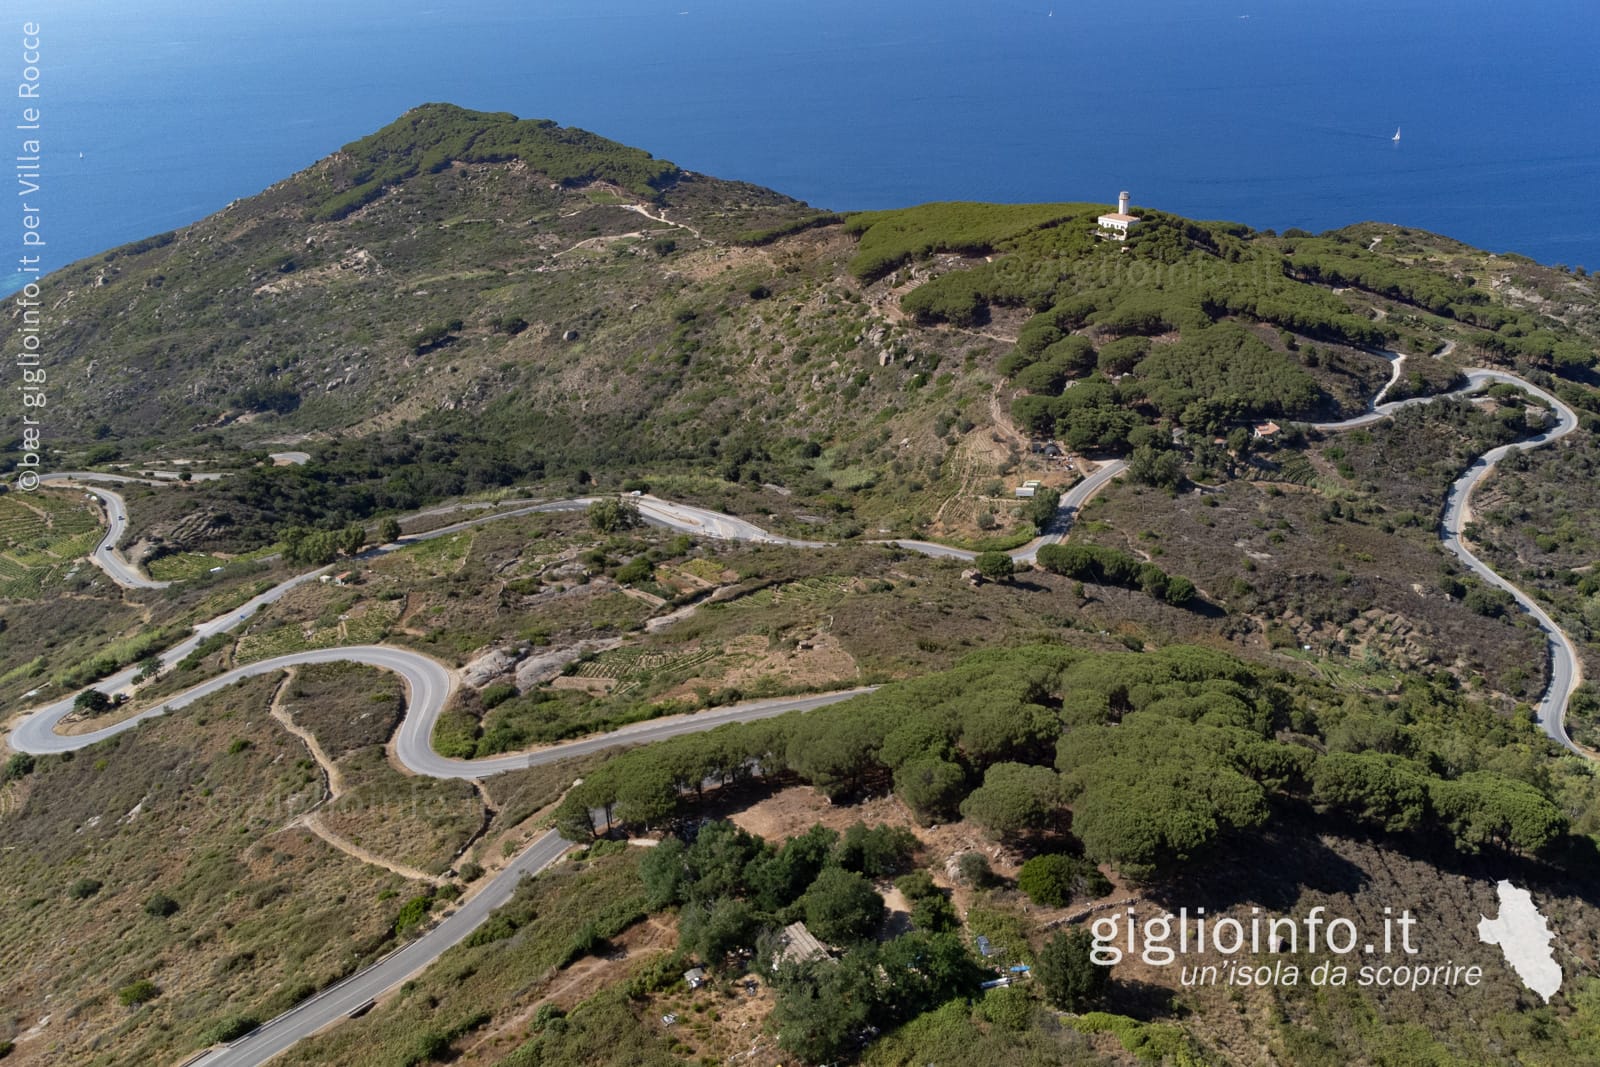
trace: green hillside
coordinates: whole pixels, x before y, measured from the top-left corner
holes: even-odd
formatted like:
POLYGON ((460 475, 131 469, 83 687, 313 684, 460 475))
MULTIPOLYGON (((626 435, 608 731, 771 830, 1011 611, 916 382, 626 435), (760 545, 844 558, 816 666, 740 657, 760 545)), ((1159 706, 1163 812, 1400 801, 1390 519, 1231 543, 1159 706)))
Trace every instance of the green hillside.
POLYGON ((1096 204, 940 204, 840 218, 752 186, 702 177, 578 129, 429 104, 292 178, 192 226, 71 266, 52 281, 64 296, 54 344, 62 376, 82 383, 53 402, 56 465, 198 456, 234 469, 278 440, 305 440, 316 461, 306 470, 266 470, 207 491, 202 506, 231 520, 179 549, 256 548, 291 521, 337 523, 509 485, 615 485, 629 478, 677 478, 678 491, 749 513, 823 514, 836 537, 867 529, 976 541, 991 532, 979 496, 1025 433, 1053 435, 1072 448, 1123 452, 1153 440, 1145 425, 1220 435, 1251 420, 1329 418, 1358 411, 1384 379, 1381 346, 1425 356, 1456 340, 1454 360, 1412 362, 1405 393, 1446 387, 1460 362, 1480 358, 1583 378, 1594 358, 1594 282, 1387 226, 1283 237, 1146 210, 1127 244, 1095 237, 1096 204), (728 499, 731 487, 766 485, 790 492, 728 499))
MULTIPOLYGON (((67 723, 81 732, 268 656, 376 643, 454 673, 430 740, 448 758, 506 757, 628 726, 627 744, 465 782, 395 767, 403 686, 373 668, 326 664, 254 681, 73 754, 8 753, 0 788, 2 963, 22 977, 0 996, 0 1056, 22 1064, 176 1062, 210 1039, 227 1040, 427 928, 554 828, 579 846, 393 995, 290 1049, 284 1063, 537 1066, 632 1063, 1558 1065, 1596 1058, 1599 810, 1592 764, 1539 729, 1554 634, 1440 539, 1447 492, 1489 450, 1521 443, 1474 492, 1462 541, 1554 618, 1588 678, 1600 675, 1600 528, 1588 492, 1600 470, 1600 282, 1385 221, 1283 234, 1141 207, 1126 241, 1100 231, 1101 203, 936 203, 857 213, 702 174, 556 122, 428 103, 311 167, 192 225, 75 263, 50 278, 52 380, 47 467, 119 473, 130 525, 119 549, 169 588, 122 588, 89 562, 104 518, 78 485, 26 493, 0 468, 0 710, 10 716, 137 663, 144 682, 131 703, 89 699, 67 723), (1482 986, 1418 990, 1194 983, 1145 958, 1090 965, 1094 919, 1202 905, 1216 916, 1347 914, 1370 930, 1401 907, 1428 919, 1426 963, 1480 967, 1482 986), (1531 888, 1555 932, 1564 988, 1546 1004, 1476 934, 1503 878, 1531 888), (824 693, 840 702, 638 745, 646 720, 824 693), (228 622, 165 674, 157 656, 199 622, 228 622), (704 513, 663 519, 666 500, 748 520, 738 535, 704 513), (1423 402, 1359 420, 1379 398, 1423 402), (1544 442, 1567 404, 1577 428, 1544 442)), ((1600 741, 1600 688, 1587 682, 1571 701, 1572 737, 1600 741)))

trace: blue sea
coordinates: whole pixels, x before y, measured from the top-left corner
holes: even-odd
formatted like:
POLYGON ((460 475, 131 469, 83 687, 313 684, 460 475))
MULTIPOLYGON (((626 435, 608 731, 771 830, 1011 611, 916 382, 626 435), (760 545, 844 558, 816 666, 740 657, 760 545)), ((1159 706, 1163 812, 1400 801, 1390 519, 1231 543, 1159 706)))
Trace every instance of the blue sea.
POLYGON ((941 199, 1110 201, 1126 187, 1137 204, 1264 227, 1320 230, 1369 219, 1413 225, 1547 262, 1600 267, 1600 6, 1592 0, 1025 0, 345 0, 138 0, 17 0, 0 32, 0 83, 20 69, 21 23, 38 21, 42 38, 43 212, 46 269, 194 221, 299 169, 428 100, 553 119, 647 149, 692 170, 759 183, 830 209, 880 208, 941 199))

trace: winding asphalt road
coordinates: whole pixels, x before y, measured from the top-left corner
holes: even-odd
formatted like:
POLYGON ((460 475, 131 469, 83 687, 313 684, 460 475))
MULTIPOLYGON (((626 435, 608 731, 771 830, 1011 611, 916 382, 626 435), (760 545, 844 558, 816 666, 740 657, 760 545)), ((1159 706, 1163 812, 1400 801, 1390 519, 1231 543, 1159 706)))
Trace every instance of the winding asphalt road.
MULTIPOLYGON (((1068 533, 1077 513, 1087 501, 1127 469, 1126 460, 1117 459, 1106 462, 1071 488, 1062 494, 1055 516, 1045 532, 1023 546, 1008 553, 1017 562, 1033 563, 1041 546, 1062 542, 1068 533)), ((877 543, 893 544, 930 557, 968 561, 976 560, 977 552, 920 540, 896 540, 877 543)))
POLYGON ((1552 443, 1578 429, 1579 420, 1571 408, 1555 396, 1515 376, 1494 370, 1475 370, 1469 373, 1469 388, 1480 388, 1498 381, 1517 386, 1547 404, 1556 416, 1556 424, 1533 439, 1497 447, 1477 459, 1449 489, 1442 515, 1439 533, 1443 545, 1484 581, 1509 593, 1526 612, 1533 617, 1546 635, 1550 662, 1550 680, 1535 713, 1546 735, 1578 755, 1588 755, 1571 741, 1565 726, 1565 713, 1572 694, 1582 681, 1581 664, 1575 644, 1543 608, 1526 593, 1496 573, 1466 547, 1461 537, 1472 493, 1506 456, 1552 443))
POLYGON ((91 562, 102 570, 119 586, 132 589, 165 589, 171 583, 149 579, 116 548, 127 528, 127 506, 121 495, 113 490, 88 483, 96 482, 154 484, 142 479, 91 472, 60 472, 43 476, 40 482, 78 488, 98 499, 106 511, 108 522, 107 532, 90 556, 91 562))
MULTIPOLYGON (((416 774, 442 778, 478 779, 616 745, 638 744, 830 704, 870 691, 865 688, 805 697, 755 701, 691 715, 649 720, 607 734, 529 752, 469 761, 442 757, 431 746, 432 729, 458 683, 453 669, 411 650, 380 646, 355 646, 313 650, 264 660, 235 669, 100 731, 69 736, 56 733, 56 726, 72 710, 70 697, 29 714, 9 736, 13 749, 40 754, 75 751, 129 729, 145 719, 179 709, 243 679, 302 664, 344 661, 362 663, 399 673, 408 688, 408 708, 392 747, 395 760, 416 774)), ((376 963, 321 992, 248 1035, 191 1061, 195 1067, 255 1067, 315 1032, 351 1014, 421 970, 469 934, 511 896, 520 877, 543 870, 562 856, 567 844, 552 831, 536 839, 509 866, 428 932, 376 963)), ((1557 424, 1534 439, 1494 449, 1477 460, 1452 486, 1440 521, 1442 543, 1485 581, 1508 591, 1538 622, 1550 640, 1552 679, 1537 712, 1547 735, 1576 752, 1562 722, 1567 702, 1580 677, 1576 649, 1554 621, 1528 596, 1496 574, 1466 548, 1459 538, 1471 493, 1507 454, 1552 443, 1577 428, 1576 414, 1559 399, 1518 377, 1494 370, 1472 370, 1458 396, 1500 381, 1520 387, 1552 407, 1557 424)), ((825 547, 825 543, 780 537, 735 517, 645 496, 634 499, 647 522, 704 537, 806 547, 825 547)), ((1033 561, 1040 546, 1062 540, 1082 504, 1127 468, 1121 460, 1105 464, 1063 496, 1052 530, 1010 555, 1020 561, 1033 561)), ((195 634, 163 655, 167 663, 175 662, 212 634, 231 630, 255 611, 332 568, 322 568, 286 580, 225 615, 196 627, 195 634)), ((484 523, 524 514, 584 509, 599 497, 512 507, 367 551, 368 558, 484 523)), ((1395 372, 1366 415, 1313 427, 1329 433, 1365 426, 1434 397, 1379 403, 1399 378, 1403 358, 1394 353, 1395 372)), ((111 526, 106 543, 114 546, 126 525, 126 507, 115 492, 83 486, 106 502, 111 526)), ((972 552, 924 542, 900 541, 898 545, 940 558, 973 559, 972 552)), ((110 693, 128 688, 135 672, 131 668, 103 681, 99 687, 110 693)), ((52 481, 82 484, 86 471, 50 476, 52 481)), ((123 584, 148 588, 152 584, 134 571, 123 584)), ((137 480, 99 475, 95 480, 137 480)))
MULTIPOLYGON (((144 720, 185 707, 240 680, 310 663, 359 662, 399 673, 408 690, 408 709, 392 746, 395 760, 413 773, 442 778, 477 779, 618 745, 645 744, 730 723, 750 721, 832 704, 872 690, 868 687, 817 695, 752 701, 692 715, 666 717, 633 724, 610 733, 534 751, 470 761, 442 757, 430 746, 433 727, 457 685, 457 674, 442 663, 410 650, 381 646, 356 646, 312 650, 268 659, 234 669, 102 730, 72 735, 57 734, 56 727, 72 710, 74 695, 28 714, 9 736, 12 749, 45 755, 75 751, 129 730, 144 720)), ((375 964, 326 989, 245 1037, 190 1062, 196 1065, 238 1067, 263 1063, 303 1038, 340 1019, 421 970, 469 934, 511 896, 520 877, 541 872, 565 852, 568 844, 552 831, 535 840, 517 859, 430 931, 375 964)), ((646 522, 703 537, 821 548, 825 543, 781 537, 732 516, 643 496, 634 500, 646 522)), ((162 654, 164 663, 175 664, 210 636, 235 629, 257 611, 334 568, 324 567, 289 578, 231 611, 196 627, 192 636, 162 654)), ((508 507, 368 550, 361 558, 374 558, 413 543, 445 537, 481 524, 532 513, 583 510, 600 498, 590 498, 508 507)), ((84 488, 106 501, 110 528, 103 545, 113 546, 125 530, 127 509, 116 492, 84 484, 88 480, 137 483, 140 478, 65 471, 47 480, 84 488)), ((97 561, 119 583, 131 588, 159 588, 113 553, 96 551, 97 561)), ((130 692, 136 670, 130 667, 97 684, 106 693, 130 692)))
POLYGON ((429 931, 374 964, 330 986, 243 1037, 188 1062, 185 1067, 254 1067, 285 1051, 299 1041, 369 1005, 376 998, 425 969, 445 951, 464 940, 498 908, 509 901, 522 877, 535 875, 558 860, 570 846, 552 829, 533 841, 506 869, 429 931))

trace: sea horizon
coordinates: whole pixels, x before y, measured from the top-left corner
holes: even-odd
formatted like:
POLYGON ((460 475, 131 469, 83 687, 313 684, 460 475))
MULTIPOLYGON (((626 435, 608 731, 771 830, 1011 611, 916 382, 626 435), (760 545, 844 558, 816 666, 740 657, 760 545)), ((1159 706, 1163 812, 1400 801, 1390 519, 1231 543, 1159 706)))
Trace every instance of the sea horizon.
POLYGON ((1600 202, 1591 196, 1600 150, 1581 131, 1600 91, 1600 13, 1573 0, 1540 3, 1538 18, 1482 0, 1466 0, 1445 21, 1426 0, 1354 1, 1332 10, 1271 3, 1223 9, 1202 0, 1139 0, 1109 10, 1042 3, 887 2, 862 11, 840 0, 774 6, 625 0, 600 6, 564 0, 528 12, 509 0, 481 0, 447 12, 417 0, 327 8, 298 0, 194 13, 184 0, 153 0, 136 15, 106 15, 90 0, 67 0, 42 14, 44 269, 49 270, 193 222, 285 178, 425 102, 442 101, 578 126, 718 178, 754 182, 831 210, 866 210, 942 200, 1111 202, 1126 187, 1139 205, 1264 229, 1326 230, 1371 220, 1430 230, 1497 253, 1514 252, 1548 264, 1600 266, 1600 202))

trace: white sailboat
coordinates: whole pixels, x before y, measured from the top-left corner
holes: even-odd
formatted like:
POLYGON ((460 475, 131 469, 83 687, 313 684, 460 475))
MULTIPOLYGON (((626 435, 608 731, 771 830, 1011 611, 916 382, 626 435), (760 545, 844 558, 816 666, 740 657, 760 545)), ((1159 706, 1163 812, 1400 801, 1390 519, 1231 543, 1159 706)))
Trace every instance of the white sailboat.
POLYGON ((1401 131, 1398 126, 1391 140, 1397 144, 1401 139, 1401 131))

